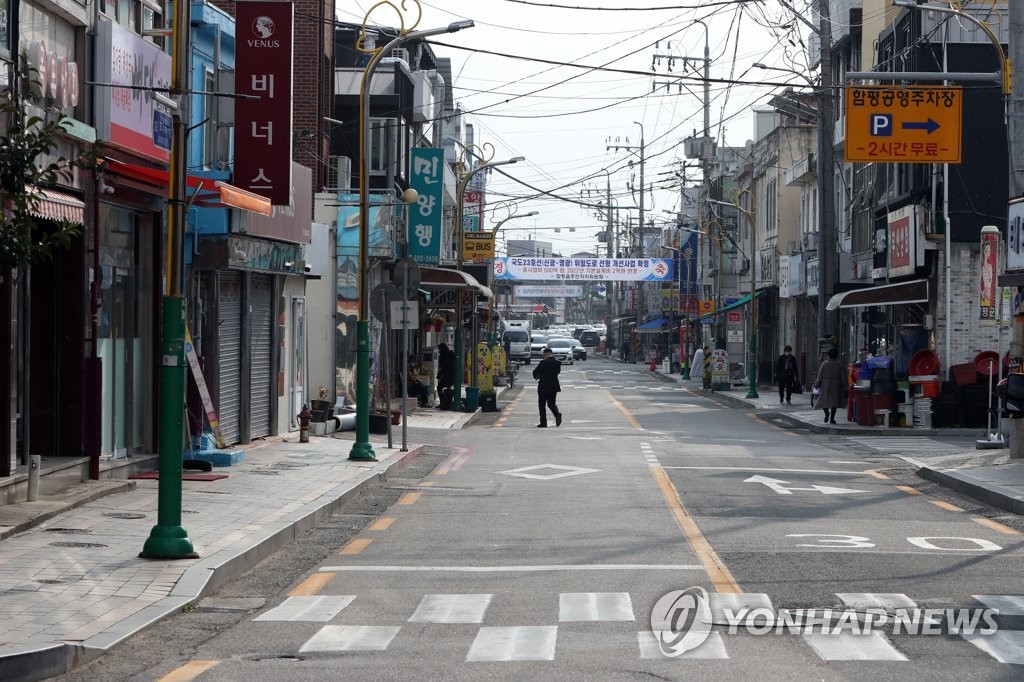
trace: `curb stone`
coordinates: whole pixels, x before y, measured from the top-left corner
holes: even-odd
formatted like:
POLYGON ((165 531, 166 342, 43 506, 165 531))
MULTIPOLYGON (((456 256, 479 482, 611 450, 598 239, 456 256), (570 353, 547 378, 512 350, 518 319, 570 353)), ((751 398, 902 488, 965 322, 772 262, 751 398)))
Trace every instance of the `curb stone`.
POLYGON ((274 528, 267 529, 262 537, 251 538, 206 557, 187 569, 167 597, 113 625, 105 631, 82 642, 45 642, 0 648, 0 680, 7 682, 34 682, 65 673, 100 656, 116 645, 207 595, 225 583, 239 576, 273 553, 335 513, 354 497, 384 482, 393 471, 401 469, 427 448, 421 445, 395 458, 369 469, 358 479, 340 484, 337 488, 299 509, 291 519, 274 528))

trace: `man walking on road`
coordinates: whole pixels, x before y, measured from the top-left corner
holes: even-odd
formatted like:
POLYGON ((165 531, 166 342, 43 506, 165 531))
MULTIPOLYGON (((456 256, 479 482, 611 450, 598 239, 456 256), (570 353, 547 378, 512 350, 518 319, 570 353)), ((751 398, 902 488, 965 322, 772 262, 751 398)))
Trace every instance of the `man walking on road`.
POLYGON ((775 371, 778 382, 779 390, 780 404, 784 399, 787 404, 791 404, 791 398, 797 373, 797 367, 795 358, 792 354, 792 349, 790 345, 785 345, 783 354, 779 356, 776 362, 775 371))
POLYGON ((556 404, 557 393, 560 392, 560 384, 558 378, 560 372, 561 364, 553 355, 551 348, 543 348, 543 358, 533 370, 533 376, 538 382, 538 399, 540 422, 536 427, 541 428, 547 428, 547 413, 546 408, 550 409, 555 418, 556 427, 562 423, 562 415, 556 404))

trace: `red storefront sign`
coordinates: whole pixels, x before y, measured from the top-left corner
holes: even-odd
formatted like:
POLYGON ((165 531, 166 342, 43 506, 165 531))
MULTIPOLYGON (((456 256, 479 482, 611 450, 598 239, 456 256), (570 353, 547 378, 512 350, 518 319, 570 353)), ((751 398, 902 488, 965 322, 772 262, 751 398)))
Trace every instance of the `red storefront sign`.
POLYGON ((237 2, 236 9, 235 85, 237 95, 253 95, 259 99, 238 98, 236 102, 234 184, 248 190, 270 198, 273 205, 290 205, 292 146, 293 3, 289 2, 258 2, 237 2))

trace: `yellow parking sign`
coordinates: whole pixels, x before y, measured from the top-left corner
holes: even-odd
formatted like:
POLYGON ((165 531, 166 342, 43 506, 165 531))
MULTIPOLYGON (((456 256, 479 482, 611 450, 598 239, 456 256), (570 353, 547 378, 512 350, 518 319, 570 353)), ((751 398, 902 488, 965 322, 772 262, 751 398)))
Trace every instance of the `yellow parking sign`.
POLYGON ((962 88, 942 86, 845 86, 845 101, 846 138, 844 160, 848 162, 954 163, 961 162, 962 100, 962 88))

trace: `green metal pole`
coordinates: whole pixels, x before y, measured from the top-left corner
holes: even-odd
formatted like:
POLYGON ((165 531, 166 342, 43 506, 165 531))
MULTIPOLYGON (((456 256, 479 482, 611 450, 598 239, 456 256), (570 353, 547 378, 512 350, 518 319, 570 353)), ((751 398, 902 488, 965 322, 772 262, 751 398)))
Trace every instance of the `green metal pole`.
POLYGON ((349 455, 350 460, 377 461, 372 445, 369 441, 369 412, 370 406, 369 383, 370 379, 369 362, 369 321, 364 319, 357 321, 356 333, 357 337, 357 363, 356 380, 357 384, 356 399, 356 436, 349 455))
POLYGON ((173 18, 172 75, 171 93, 178 96, 178 109, 174 111, 168 199, 167 282, 162 311, 161 357, 159 399, 159 468, 157 523, 152 529, 140 555, 144 558, 161 559, 198 558, 181 520, 185 393, 185 308, 182 293, 182 281, 185 220, 185 192, 187 123, 184 93, 187 87, 189 68, 189 2, 175 3, 173 18))
POLYGON ((153 527, 140 555, 144 558, 165 559, 198 558, 186 530, 181 524, 182 473, 183 469, 182 459, 184 426, 183 415, 185 396, 185 310, 183 296, 171 295, 163 298, 163 337, 161 347, 162 365, 160 369, 160 404, 159 467, 157 524, 153 527))
POLYGON ((757 387, 757 334, 758 326, 757 303, 757 280, 755 260, 757 254, 756 243, 756 232, 757 228, 752 217, 748 212, 737 205, 747 218, 751 229, 751 256, 750 260, 751 274, 751 298, 750 302, 751 310, 751 332, 749 342, 748 392, 745 398, 752 399, 759 398, 757 387))

